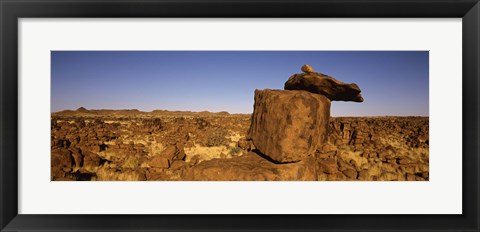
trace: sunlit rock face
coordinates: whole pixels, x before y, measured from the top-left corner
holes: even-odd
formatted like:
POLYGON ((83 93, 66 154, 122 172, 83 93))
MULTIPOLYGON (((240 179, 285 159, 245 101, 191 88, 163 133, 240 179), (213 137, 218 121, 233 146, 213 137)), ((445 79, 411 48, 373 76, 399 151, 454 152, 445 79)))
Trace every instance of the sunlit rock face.
POLYGON ((297 162, 313 154, 318 147, 324 142, 326 138, 330 113, 330 101, 325 96, 304 91, 295 90, 291 91, 287 90, 255 90, 255 96, 254 113, 253 113, 249 136, 258 151, 273 161, 280 163, 297 162))

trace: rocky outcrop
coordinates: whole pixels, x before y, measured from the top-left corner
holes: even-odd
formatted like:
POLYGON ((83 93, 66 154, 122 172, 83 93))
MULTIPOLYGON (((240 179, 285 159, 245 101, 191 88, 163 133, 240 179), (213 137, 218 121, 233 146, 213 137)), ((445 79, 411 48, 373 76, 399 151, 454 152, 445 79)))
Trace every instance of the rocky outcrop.
POLYGON ((347 84, 327 75, 320 73, 314 72, 312 68, 308 65, 304 65, 301 70, 305 73, 299 74, 295 74, 290 77, 285 84, 284 87, 285 90, 305 90, 313 93, 317 93, 325 96, 329 99, 333 101, 344 101, 363 102, 364 98, 360 95, 361 91, 357 84, 353 83, 351 84, 347 84))
POLYGON ((252 140, 257 150, 273 162, 283 163, 292 162, 297 162, 314 153, 319 146, 326 138, 330 113, 330 100, 321 95, 299 90, 290 91, 282 90, 270 90, 255 90, 255 96, 254 111, 248 137, 252 140))

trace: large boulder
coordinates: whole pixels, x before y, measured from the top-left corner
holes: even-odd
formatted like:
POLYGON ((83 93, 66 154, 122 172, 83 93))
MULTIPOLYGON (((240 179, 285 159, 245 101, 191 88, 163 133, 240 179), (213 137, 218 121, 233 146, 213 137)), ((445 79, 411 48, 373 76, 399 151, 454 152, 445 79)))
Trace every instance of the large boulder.
POLYGON ((272 162, 279 163, 297 162, 313 154, 318 147, 325 141, 329 122, 330 112, 330 100, 323 95, 315 94, 305 91, 267 90, 255 90, 255 97, 254 110, 248 136, 252 141, 257 150, 272 162))
POLYGON ((284 86, 284 90, 305 90, 314 93, 322 94, 332 101, 344 101, 363 102, 363 98, 360 93, 361 91, 357 84, 354 83, 350 84, 344 83, 334 78, 324 74, 315 72, 313 70, 310 66, 304 65, 301 70, 305 73, 292 75, 287 81, 284 86))

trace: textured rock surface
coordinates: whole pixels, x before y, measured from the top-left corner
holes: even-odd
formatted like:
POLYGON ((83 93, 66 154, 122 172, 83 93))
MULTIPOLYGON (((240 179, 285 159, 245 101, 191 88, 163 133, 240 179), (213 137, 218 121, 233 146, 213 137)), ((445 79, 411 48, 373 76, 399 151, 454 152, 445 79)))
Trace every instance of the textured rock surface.
POLYGON ((328 140, 317 154, 318 172, 318 180, 354 180, 371 181, 410 180, 423 181, 429 179, 429 132, 428 118, 422 117, 382 117, 354 118, 343 117, 339 118, 331 118, 329 126, 329 133, 328 140))
POLYGON ((274 164, 260 157, 256 153, 250 152, 245 155, 236 157, 229 159, 215 159, 203 162, 190 169, 185 178, 187 180, 195 180, 206 181, 210 180, 231 181, 307 181, 311 181, 316 180, 314 157, 310 157, 301 162, 286 164, 274 164))
POLYGON ((65 177, 65 173, 71 171, 74 163, 74 160, 72 156, 70 151, 66 149, 60 148, 61 149, 56 149, 52 150, 51 155, 51 173, 52 179, 57 178, 61 178, 65 177))
POLYGON ((304 65, 301 70, 305 73, 299 74, 295 74, 290 77, 285 84, 284 87, 285 90, 305 90, 314 93, 322 94, 328 98, 333 101, 346 101, 363 102, 363 98, 360 93, 361 91, 357 84, 353 83, 351 84, 347 84, 335 79, 335 78, 319 73, 313 72, 313 69, 309 65, 304 65))
POLYGON ((249 132, 249 139, 251 139, 257 150, 273 161, 278 163, 297 162, 314 153, 317 148, 321 145, 326 138, 330 113, 330 100, 323 96, 318 94, 314 94, 304 91, 267 90, 256 90, 254 108, 251 125, 249 132))
POLYGON ((157 168, 168 168, 170 167, 170 163, 169 159, 166 158, 160 155, 156 155, 148 163, 150 167, 157 168))

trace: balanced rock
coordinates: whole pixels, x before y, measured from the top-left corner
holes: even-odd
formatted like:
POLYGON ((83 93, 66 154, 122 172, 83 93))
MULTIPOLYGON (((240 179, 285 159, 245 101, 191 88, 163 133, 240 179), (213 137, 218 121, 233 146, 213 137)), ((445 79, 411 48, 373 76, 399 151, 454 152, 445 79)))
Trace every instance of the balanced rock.
POLYGON ((329 99, 333 101, 344 101, 363 102, 364 98, 360 95, 361 91, 357 84, 354 83, 350 84, 344 83, 332 77, 325 75, 321 73, 313 72, 313 68, 308 65, 304 65, 301 69, 304 73, 300 74, 295 74, 290 77, 285 84, 284 87, 285 90, 305 90, 314 93, 321 94, 325 96, 329 99))
POLYGON ((313 154, 315 151, 326 139, 329 122, 330 112, 330 100, 323 95, 297 90, 292 91, 286 90, 267 90, 255 90, 255 97, 254 110, 248 136, 252 141, 257 150, 273 162, 280 163, 298 162, 313 154))
POLYGON ((310 65, 306 64, 301 67, 301 71, 303 71, 305 73, 314 73, 314 71, 312 67, 310 65))

